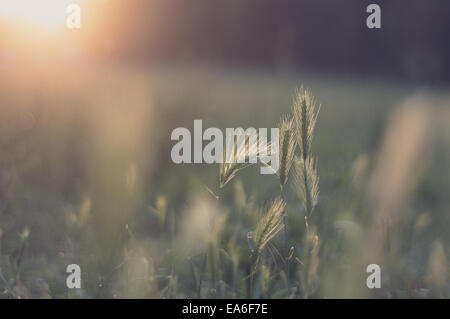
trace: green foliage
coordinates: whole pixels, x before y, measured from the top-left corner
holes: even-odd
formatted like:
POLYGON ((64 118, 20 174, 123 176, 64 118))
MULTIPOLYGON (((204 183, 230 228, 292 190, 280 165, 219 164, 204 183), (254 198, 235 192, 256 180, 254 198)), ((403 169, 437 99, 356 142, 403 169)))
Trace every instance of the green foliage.
MULTIPOLYGON (((32 88, 0 89, 1 104, 0 113, 0 296, 6 298, 130 298, 240 298, 421 297, 449 297, 448 259, 450 238, 447 231, 450 148, 448 96, 445 90, 430 93, 432 104, 440 105, 432 116, 435 139, 430 141, 414 129, 422 126, 429 129, 422 111, 417 117, 409 107, 397 117, 410 119, 392 126, 395 142, 380 156, 386 121, 391 117, 390 108, 413 92, 416 88, 375 82, 368 85, 357 80, 339 80, 309 75, 283 76, 180 67, 176 69, 158 68, 147 71, 110 70, 108 79, 79 77, 76 91, 67 89, 62 81, 45 79, 32 88), (177 126, 189 126, 194 118, 204 117, 211 127, 273 127, 280 117, 280 166, 276 176, 261 176, 257 168, 243 164, 175 166, 170 160, 170 131, 177 126), (385 234, 378 250, 387 281, 376 296, 365 287, 366 253, 373 250, 370 234, 385 234), (394 225, 383 220, 373 224, 374 210, 368 200, 374 189, 384 199, 393 201, 402 213, 394 225), (80 264, 83 275, 82 290, 68 292, 65 281, 65 267, 72 263, 80 264), (308 84, 324 106, 318 119, 319 107, 311 92, 299 88, 291 105, 289 98, 299 80, 308 84), (416 142, 428 145, 411 166, 407 154, 414 154, 416 142), (392 195, 402 193, 401 203, 392 195), (415 142, 404 142, 413 135, 415 142)), ((239 154, 248 157, 254 149, 236 145, 239 154)))

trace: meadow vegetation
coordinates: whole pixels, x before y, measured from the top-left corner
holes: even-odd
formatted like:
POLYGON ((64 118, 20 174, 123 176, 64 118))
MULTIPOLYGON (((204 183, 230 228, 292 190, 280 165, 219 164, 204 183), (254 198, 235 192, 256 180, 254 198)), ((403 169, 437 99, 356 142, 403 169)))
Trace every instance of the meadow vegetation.
POLYGON ((450 107, 450 92, 444 88, 432 88, 373 79, 334 77, 304 73, 283 73, 187 66, 137 68, 93 66, 89 72, 72 70, 1 73, 0 78, 0 293, 3 298, 326 298, 368 297, 391 298, 448 297, 450 292, 448 272, 450 210, 450 107), (207 127, 280 127, 279 169, 276 175, 259 175, 259 165, 176 164, 171 161, 171 131, 177 127, 191 127, 194 119, 202 119, 207 127), (82 288, 70 290, 66 287, 66 266, 72 263, 80 264, 82 272, 82 288), (380 264, 382 271, 382 288, 370 290, 366 285, 366 266, 372 263, 380 264), (65 80, 70 71, 71 81, 65 80))

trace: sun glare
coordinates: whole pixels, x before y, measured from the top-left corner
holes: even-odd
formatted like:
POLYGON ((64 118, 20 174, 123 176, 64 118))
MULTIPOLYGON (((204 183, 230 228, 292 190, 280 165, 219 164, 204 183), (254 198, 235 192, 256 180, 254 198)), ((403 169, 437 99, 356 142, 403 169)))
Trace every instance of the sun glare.
POLYGON ((0 0, 0 19, 15 27, 29 27, 35 29, 37 28, 49 31, 56 30, 64 28, 67 15, 66 13, 66 9, 69 4, 75 2, 72 0, 0 0))

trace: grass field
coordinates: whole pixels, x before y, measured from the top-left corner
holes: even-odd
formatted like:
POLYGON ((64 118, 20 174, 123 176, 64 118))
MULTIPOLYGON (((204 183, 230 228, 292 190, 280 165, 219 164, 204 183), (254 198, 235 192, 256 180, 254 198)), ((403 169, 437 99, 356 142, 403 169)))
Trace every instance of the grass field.
POLYGON ((51 73, 44 70, 8 71, 0 73, 0 289, 5 297, 98 298, 183 298, 250 297, 254 298, 449 297, 448 267, 450 188, 450 91, 445 88, 432 88, 381 79, 346 78, 304 73, 270 72, 187 66, 137 68, 94 66, 88 71, 70 69, 51 73), (204 127, 278 127, 281 115, 290 113, 296 88, 301 85, 310 90, 321 105, 311 151, 318 160, 319 198, 306 230, 305 221, 306 203, 298 197, 291 176, 280 195, 280 182, 276 175, 260 175, 258 166, 243 169, 225 187, 219 188, 219 164, 174 164, 170 159, 172 129, 180 126, 192 129, 194 119, 202 119, 204 127), (266 244, 256 263, 248 239, 274 200, 281 195, 286 205, 288 236, 282 230, 266 244), (66 266, 72 263, 80 264, 82 271, 82 288, 70 290, 66 286, 66 266), (382 271, 381 289, 368 290, 366 266, 371 263, 380 264, 382 271))

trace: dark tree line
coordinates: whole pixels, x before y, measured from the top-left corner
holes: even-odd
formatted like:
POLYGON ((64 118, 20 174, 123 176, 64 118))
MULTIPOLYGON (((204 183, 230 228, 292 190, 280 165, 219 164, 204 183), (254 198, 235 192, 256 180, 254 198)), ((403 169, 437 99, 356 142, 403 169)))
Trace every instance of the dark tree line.
MULTIPOLYGON (((303 69, 345 73, 387 75, 413 80, 436 82, 450 81, 450 0, 130 0, 122 1, 109 1, 107 12, 90 12, 84 21, 93 21, 97 34, 86 36, 96 54, 117 59, 175 62, 180 61, 194 61, 273 68, 303 69), (366 8, 372 2, 381 6, 382 29, 367 29, 366 24, 366 8)), ((90 30, 89 22, 82 29, 90 30)))
POLYGON ((124 55, 153 59, 174 60, 195 60, 260 66, 317 69, 328 72, 368 73, 383 74, 415 80, 423 80, 437 82, 450 80, 450 1, 444 0, 236 0, 134 0, 138 10, 126 8, 134 20, 123 33, 129 46, 122 46, 124 55), (382 29, 367 29, 366 24, 366 6, 372 2, 381 5, 382 29))

